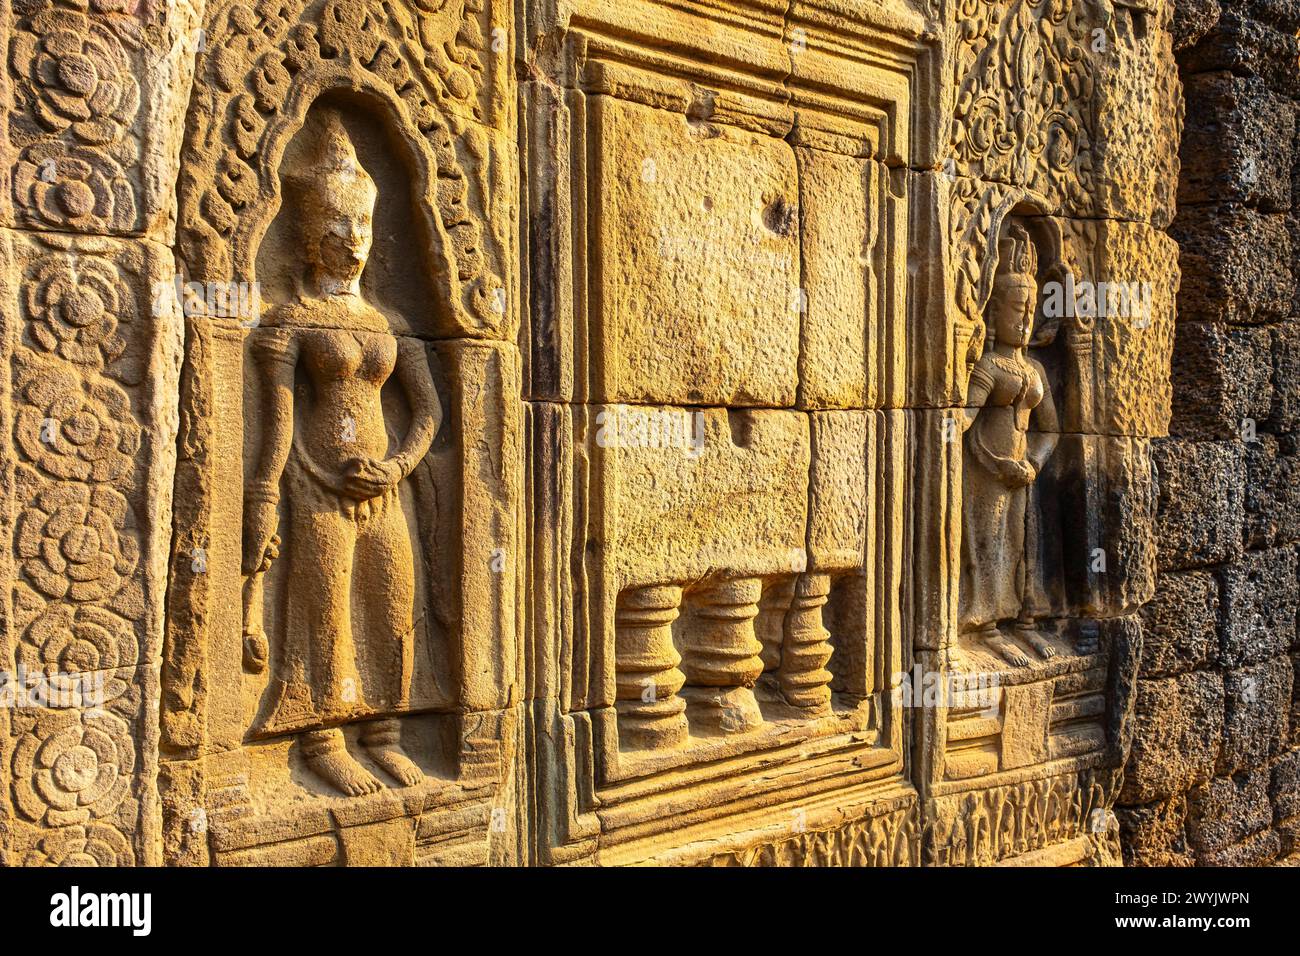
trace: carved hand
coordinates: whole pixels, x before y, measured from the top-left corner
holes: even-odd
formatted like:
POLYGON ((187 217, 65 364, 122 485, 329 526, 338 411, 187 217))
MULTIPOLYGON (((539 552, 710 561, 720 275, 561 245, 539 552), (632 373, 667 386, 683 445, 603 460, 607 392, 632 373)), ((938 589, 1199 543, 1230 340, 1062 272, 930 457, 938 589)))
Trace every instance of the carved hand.
POLYGON ((1033 483, 1037 476, 1037 472, 1030 462, 1011 459, 1003 459, 1000 469, 1003 481, 1013 488, 1027 486, 1033 483))
POLYGON ((276 533, 278 518, 277 506, 273 501, 247 501, 244 515, 242 573, 248 575, 266 571, 279 555, 280 538, 276 533))
POLYGON ((400 465, 393 459, 386 460, 367 458, 353 458, 345 466, 343 478, 344 490, 350 496, 360 501, 378 497, 395 487, 402 477, 400 465))

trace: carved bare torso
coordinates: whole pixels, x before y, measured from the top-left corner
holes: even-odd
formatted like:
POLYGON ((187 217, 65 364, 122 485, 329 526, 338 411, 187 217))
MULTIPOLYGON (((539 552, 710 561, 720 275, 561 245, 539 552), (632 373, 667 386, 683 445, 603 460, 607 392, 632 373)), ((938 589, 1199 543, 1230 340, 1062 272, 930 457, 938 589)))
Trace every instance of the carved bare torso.
POLYGON ((340 491, 347 463, 361 456, 380 460, 388 454, 389 439, 383 416, 381 389, 396 367, 398 355, 397 339, 386 329, 370 331, 383 318, 372 309, 352 309, 334 317, 315 303, 311 307, 294 308, 285 317, 298 340, 299 363, 310 386, 296 423, 295 444, 310 455, 323 476, 338 476, 334 486, 340 491), (346 320, 346 325, 313 321, 332 318, 346 320))

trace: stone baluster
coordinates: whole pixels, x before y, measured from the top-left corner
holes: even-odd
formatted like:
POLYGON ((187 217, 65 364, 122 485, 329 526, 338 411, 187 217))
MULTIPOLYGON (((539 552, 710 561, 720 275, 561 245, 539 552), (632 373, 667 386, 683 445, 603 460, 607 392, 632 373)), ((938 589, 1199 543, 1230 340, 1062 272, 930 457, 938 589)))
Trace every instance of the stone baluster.
POLYGON ((687 686, 681 691, 687 702, 687 713, 693 731, 702 734, 734 734, 751 730, 761 724, 763 718, 753 691, 754 684, 763 671, 763 646, 757 638, 754 625, 762 590, 761 581, 755 577, 727 581, 704 588, 694 594, 694 606, 680 633, 687 686))
POLYGON ((782 655, 777 677, 782 696, 788 703, 802 710, 809 717, 821 716, 830 712, 832 674, 825 667, 833 653, 828 634, 823 624, 822 610, 829 598, 830 580, 826 574, 802 574, 797 578, 793 600, 785 619, 782 655))
POLYGON ((795 578, 791 576, 780 579, 770 584, 764 589, 755 621, 755 632, 763 648, 761 655, 764 673, 774 672, 780 666, 782 645, 784 641, 784 621, 794 595, 795 578))
POLYGON ((685 714, 686 702, 677 694, 686 679, 678 666, 682 660, 674 645, 671 625, 678 616, 683 591, 679 586, 663 585, 629 589, 620 594, 615 616, 616 702, 620 746, 626 749, 658 749, 671 747, 684 742, 688 735, 688 726, 685 714))

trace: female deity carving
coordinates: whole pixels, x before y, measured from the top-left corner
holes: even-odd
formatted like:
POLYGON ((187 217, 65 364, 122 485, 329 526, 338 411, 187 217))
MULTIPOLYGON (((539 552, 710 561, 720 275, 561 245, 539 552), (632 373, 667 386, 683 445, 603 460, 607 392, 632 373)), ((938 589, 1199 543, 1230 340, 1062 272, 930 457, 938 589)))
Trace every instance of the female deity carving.
POLYGON ((271 655, 272 674, 252 730, 259 736, 296 734, 307 766, 321 779, 347 796, 381 790, 380 782, 348 752, 342 726, 362 721, 358 741, 376 765, 402 785, 418 784, 424 775, 401 747, 397 715, 409 710, 414 653, 415 566, 410 534, 398 488, 428 451, 443 417, 422 343, 393 335, 386 318, 363 298, 360 282, 371 247, 376 185, 360 164, 343 122, 331 112, 324 123, 314 167, 301 180, 301 230, 307 267, 295 297, 271 310, 250 338, 259 373, 262 442, 245 496, 243 572, 255 579, 278 557, 282 522, 287 549, 277 653, 271 655), (403 436, 386 417, 380 389, 394 376, 411 414, 403 436))
POLYGON ((1036 250, 1025 228, 1013 222, 999 244, 999 260, 987 313, 988 341, 970 376, 964 420, 963 493, 964 503, 959 614, 961 631, 975 634, 1012 667, 1028 666, 1031 659, 1020 641, 1043 659, 1055 656, 1055 648, 1036 628, 1042 604, 1038 562, 1041 517, 1032 491, 1035 480, 1055 448, 1059 425, 1044 366, 1028 354, 1037 308, 1038 292, 1036 250))

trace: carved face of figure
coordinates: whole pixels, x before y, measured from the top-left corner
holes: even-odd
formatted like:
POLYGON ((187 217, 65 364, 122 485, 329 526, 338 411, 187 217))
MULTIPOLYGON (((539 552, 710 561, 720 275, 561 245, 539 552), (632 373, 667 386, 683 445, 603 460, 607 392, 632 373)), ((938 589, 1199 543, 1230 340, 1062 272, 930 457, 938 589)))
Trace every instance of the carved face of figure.
POLYGON ((992 311, 991 324, 997 341, 1013 347, 1020 348, 1027 346, 1031 338, 1037 299, 1037 282, 1028 275, 1004 274, 997 277, 991 304, 992 311))
POLYGON ((339 118, 331 114, 324 127, 312 176, 302 183, 305 194, 304 229, 308 255, 321 293, 327 295, 355 293, 371 249, 373 234, 372 222, 377 193, 373 180, 360 165, 351 141, 339 118))
MULTIPOLYGON (((359 209, 351 212, 338 212, 326 219, 319 243, 318 262, 320 278, 323 286, 327 283, 342 288, 349 288, 360 279, 370 251, 373 237, 372 216, 368 209, 359 209)), ((332 293, 339 288, 323 289, 332 293)))

